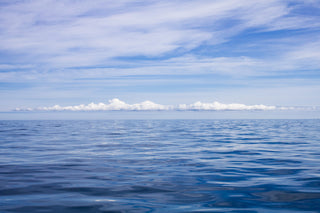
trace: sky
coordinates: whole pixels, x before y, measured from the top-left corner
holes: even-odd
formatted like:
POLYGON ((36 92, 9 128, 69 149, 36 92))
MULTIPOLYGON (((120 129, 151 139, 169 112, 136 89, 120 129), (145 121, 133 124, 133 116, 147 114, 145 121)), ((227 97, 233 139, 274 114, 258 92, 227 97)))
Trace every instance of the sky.
POLYGON ((87 1, 83 0, 0 0, 0 112, 25 111, 48 111, 169 110, 173 111, 194 110, 222 111, 229 110, 290 110, 294 107, 312 109, 320 107, 320 0, 261 0, 257 1, 239 0, 120 0, 116 1, 102 0, 87 1))

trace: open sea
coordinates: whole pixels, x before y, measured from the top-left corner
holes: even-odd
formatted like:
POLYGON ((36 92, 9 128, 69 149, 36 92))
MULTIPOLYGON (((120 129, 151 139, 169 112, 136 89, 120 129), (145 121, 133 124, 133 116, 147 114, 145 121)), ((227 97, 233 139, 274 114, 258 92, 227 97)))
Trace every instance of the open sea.
POLYGON ((248 213, 261 212, 320 212, 320 119, 309 120, 122 120, 90 121, 0 121, 0 213, 19 212, 75 212, 140 212, 244 212, 248 213))

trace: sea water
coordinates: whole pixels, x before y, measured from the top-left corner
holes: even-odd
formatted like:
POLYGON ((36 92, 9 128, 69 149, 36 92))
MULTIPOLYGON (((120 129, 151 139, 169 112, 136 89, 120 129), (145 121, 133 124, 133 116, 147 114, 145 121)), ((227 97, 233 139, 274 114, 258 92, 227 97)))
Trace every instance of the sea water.
POLYGON ((108 120, 104 121, 0 121, 0 212, 216 212, 320 212, 320 120, 108 120))

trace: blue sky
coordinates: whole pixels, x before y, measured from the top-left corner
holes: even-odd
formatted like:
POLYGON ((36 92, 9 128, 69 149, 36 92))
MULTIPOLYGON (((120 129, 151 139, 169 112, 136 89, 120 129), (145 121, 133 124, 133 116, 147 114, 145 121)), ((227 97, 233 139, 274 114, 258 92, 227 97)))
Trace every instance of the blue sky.
POLYGON ((0 94, 1 100, 0 111, 10 111, 16 108, 34 108, 49 107, 54 105, 67 106, 104 102, 117 98, 129 104, 140 103, 147 100, 164 105, 192 104, 198 101, 209 103, 216 101, 224 104, 239 103, 248 106, 260 104, 267 106, 320 106, 320 2, 316 0, 262 0, 258 1, 236 0, 169 0, 154 1, 136 0, 101 1, 67 0, 63 1, 47 0, 1 0, 0 5, 0 94))

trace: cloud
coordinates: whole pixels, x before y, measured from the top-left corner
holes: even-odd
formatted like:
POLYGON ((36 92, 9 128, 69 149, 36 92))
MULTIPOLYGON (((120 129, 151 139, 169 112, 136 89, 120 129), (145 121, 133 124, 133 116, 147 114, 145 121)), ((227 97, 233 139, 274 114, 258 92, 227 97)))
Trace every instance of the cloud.
MULTIPOLYGON (((0 91, 3 101, 0 108, 11 109, 19 103, 23 106, 35 106, 47 100, 49 105, 55 101, 61 105, 67 105, 71 103, 89 103, 88 97, 97 100, 107 94, 133 101, 130 97, 134 92, 135 98, 152 99, 154 95, 142 96, 146 93, 162 93, 163 97, 182 91, 185 98, 181 100, 181 94, 177 95, 175 104, 195 100, 188 96, 188 92, 198 93, 196 97, 202 100, 213 97, 226 102, 234 100, 243 103, 278 103, 292 105, 314 104, 315 101, 304 102, 297 99, 295 92, 291 89, 294 84, 300 90, 307 87, 310 92, 306 93, 307 100, 317 100, 320 63, 319 12, 320 7, 317 0, 262 0, 258 1, 236 0, 166 0, 158 1, 136 0, 97 0, 93 1, 77 0, 19 0, 7 1, 0 2, 0 91), (287 91, 283 97, 265 92, 274 88, 278 91, 287 91), (242 91, 242 99, 229 97, 242 91), (266 93, 273 98, 273 102, 263 100, 266 93), (291 99, 289 103, 283 101, 291 99), (257 92, 260 87, 263 91, 257 92)), ((81 109, 88 110, 111 108, 110 103, 99 104, 63 107, 58 105, 54 108, 61 110, 81 109)), ((139 106, 123 105, 120 110, 133 110, 155 108, 161 107, 141 102, 139 106)), ((212 103, 202 104, 199 108, 220 108, 212 103)), ((191 111, 197 107, 189 105, 191 111)), ((232 106, 219 106, 228 109, 232 106)))
POLYGON ((91 103, 85 106, 84 104, 73 106, 67 106, 63 107, 59 105, 55 105, 50 107, 26 108, 16 108, 15 111, 117 111, 121 110, 126 111, 165 111, 169 110, 188 111, 212 111, 235 110, 271 110, 280 109, 282 110, 290 108, 282 107, 279 108, 274 106, 258 105, 254 105, 234 104, 225 104, 217 102, 209 103, 196 102, 192 104, 181 104, 177 106, 169 105, 162 105, 149 101, 145 101, 140 103, 132 104, 128 104, 116 98, 110 100, 108 104, 102 103, 97 103, 99 104, 91 103))
MULTIPOLYGON (((37 64, 45 64, 51 67, 89 66, 106 64, 114 58, 128 56, 160 56, 174 51, 187 52, 202 45, 211 45, 224 43, 236 35, 246 30, 257 28, 262 31, 268 31, 284 29, 314 28, 317 22, 317 17, 305 17, 296 13, 291 13, 291 7, 286 1, 276 0, 260 0, 259 4, 254 1, 225 0, 221 1, 202 0, 196 1, 187 0, 169 1, 104 1, 98 0, 89 2, 69 0, 63 1, 45 0, 21 1, 17 0, 0 5, 0 50, 16 55, 14 61, 29 62, 37 64)), ((298 6, 303 7, 304 4, 298 6)))
POLYGON ((209 103, 203 103, 199 101, 189 105, 183 104, 179 105, 178 108, 180 110, 212 110, 216 111, 225 110, 275 110, 276 108, 275 106, 257 105, 247 105, 234 103, 232 104, 225 104, 217 102, 209 103))
POLYGON ((292 41, 288 42, 281 40, 281 46, 272 45, 279 43, 276 38, 267 43, 248 39, 236 44, 234 49, 219 50, 219 46, 227 43, 242 33, 253 29, 255 33, 272 31, 302 29, 315 29, 320 26, 317 16, 300 13, 301 9, 314 8, 314 1, 299 1, 261 0, 258 5, 255 1, 226 0, 222 1, 201 0, 197 1, 167 1, 106 1, 98 0, 93 2, 68 0, 62 2, 51 0, 22 1, 18 0, 0 5, 0 51, 6 56, 2 65, 0 59, 0 69, 10 73, 0 73, 0 80, 4 82, 18 82, 31 81, 39 83, 44 82, 58 82, 73 81, 75 76, 79 78, 108 78, 114 76, 129 75, 176 74, 183 75, 190 74, 217 73, 225 75, 242 76, 254 76, 278 73, 285 71, 300 70, 307 66, 311 69, 319 69, 319 37, 306 34, 305 38, 291 36, 292 41), (202 47, 206 49, 217 49, 217 54, 199 54, 192 50, 202 47), (275 57, 260 57, 253 51, 258 48, 275 57), (244 52, 235 48, 245 42, 244 52), (130 60, 125 57, 135 57, 139 60, 130 60), (144 62, 138 58, 148 57, 144 62), (80 66, 86 68, 79 71, 80 66), (23 68, 25 72, 19 72, 23 68))
POLYGON ((50 107, 40 107, 32 109, 33 108, 20 109, 22 108, 17 108, 16 111, 112 111, 125 110, 131 111, 152 110, 169 110, 173 108, 171 106, 167 106, 154 103, 150 101, 145 101, 140 103, 134 104, 128 104, 116 98, 115 98, 111 100, 110 99, 108 104, 102 103, 94 104, 96 103, 91 103, 87 105, 81 104, 82 105, 71 106, 67 106, 63 107, 59 105, 55 105, 50 107))

